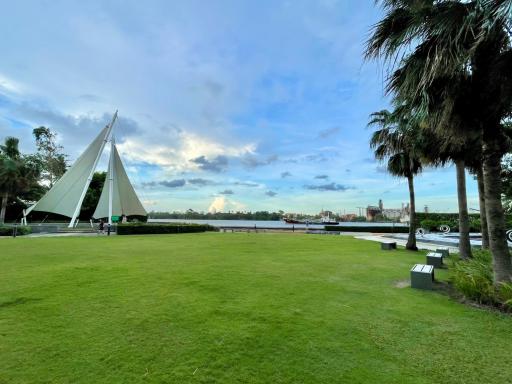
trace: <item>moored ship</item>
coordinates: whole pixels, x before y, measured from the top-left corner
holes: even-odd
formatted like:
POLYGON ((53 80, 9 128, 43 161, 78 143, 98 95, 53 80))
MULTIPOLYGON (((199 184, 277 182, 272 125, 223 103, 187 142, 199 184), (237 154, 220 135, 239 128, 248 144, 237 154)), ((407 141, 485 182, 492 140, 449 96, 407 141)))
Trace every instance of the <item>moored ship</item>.
POLYGON ((330 215, 322 217, 320 221, 301 220, 290 218, 284 217, 283 219, 285 223, 290 224, 295 224, 316 225, 337 225, 340 223, 339 222, 335 220, 331 220, 330 215))

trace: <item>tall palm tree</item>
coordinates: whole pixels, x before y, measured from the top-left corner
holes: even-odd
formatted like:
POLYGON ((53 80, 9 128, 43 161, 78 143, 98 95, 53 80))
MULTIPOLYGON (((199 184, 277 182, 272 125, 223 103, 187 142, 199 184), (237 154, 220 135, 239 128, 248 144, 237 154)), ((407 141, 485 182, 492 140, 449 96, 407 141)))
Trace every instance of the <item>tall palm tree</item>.
MULTIPOLYGON (((405 1, 383 0, 386 16, 375 27, 368 43, 367 53, 368 57, 382 57, 399 60, 404 56, 409 59, 418 53, 426 55, 426 65, 416 67, 415 73, 407 71, 404 75, 407 81, 402 84, 400 94, 407 95, 408 102, 415 106, 415 110, 425 115, 431 115, 431 95, 424 91, 438 79, 460 76, 471 76, 471 96, 468 100, 469 106, 466 111, 472 118, 472 124, 465 125, 464 134, 481 136, 484 174, 485 206, 489 232, 490 247, 493 257, 495 283, 512 281, 512 264, 505 236, 505 222, 501 199, 500 161, 507 148, 502 126, 503 120, 512 110, 512 51, 508 29, 510 22, 510 1, 491 2, 486 0, 462 1, 437 1, 425 0, 405 1)), ((436 117, 438 129, 452 135, 453 99, 448 97, 436 117)))
POLYGON ((479 2, 487 13, 489 20, 493 21, 494 20, 504 20, 508 19, 509 23, 512 23, 512 0, 480 0, 479 2))
POLYGON ((18 139, 14 137, 6 137, 4 141, 4 144, 0 144, 0 154, 14 160, 19 159, 21 155, 18 146, 19 148, 19 139, 18 139))
POLYGON ((18 167, 18 162, 20 155, 18 147, 19 139, 12 137, 7 137, 3 145, 0 145, 0 187, 2 202, 0 212, 0 224, 4 223, 9 194, 13 189, 17 177, 18 167))
POLYGON ((399 107, 392 112, 384 110, 371 114, 369 125, 377 127, 370 140, 370 145, 374 150, 375 158, 381 161, 387 161, 387 169, 390 174, 399 177, 405 177, 408 182, 410 206, 410 218, 408 239, 406 245, 406 249, 417 251, 416 238, 416 216, 415 203, 414 176, 421 172, 422 166, 417 154, 418 148, 415 135, 415 130, 410 125, 406 116, 402 115, 402 109, 399 107))
POLYGON ((402 60, 402 66, 393 72, 389 82, 388 89, 393 93, 396 104, 401 102, 413 119, 417 119, 422 130, 417 134, 421 136, 424 148, 422 152, 422 162, 431 166, 443 166, 450 162, 455 164, 456 174, 459 217, 459 256, 464 259, 472 257, 470 239, 470 226, 467 200, 466 183, 466 166, 475 163, 475 158, 481 159, 481 137, 470 134, 463 130, 472 124, 472 115, 467 113, 467 101, 470 97, 470 78, 465 75, 437 78, 424 88, 423 93, 429 100, 426 112, 421 108, 425 107, 416 99, 410 96, 411 82, 417 87, 420 79, 417 75, 428 63, 428 57, 429 51, 420 48, 411 55, 402 60))
POLYGON ((479 202, 480 223, 482 243, 481 244, 482 249, 489 249, 489 241, 488 226, 486 217, 485 198, 485 190, 483 174, 482 160, 480 157, 476 163, 469 164, 469 168, 476 178, 478 190, 479 202))

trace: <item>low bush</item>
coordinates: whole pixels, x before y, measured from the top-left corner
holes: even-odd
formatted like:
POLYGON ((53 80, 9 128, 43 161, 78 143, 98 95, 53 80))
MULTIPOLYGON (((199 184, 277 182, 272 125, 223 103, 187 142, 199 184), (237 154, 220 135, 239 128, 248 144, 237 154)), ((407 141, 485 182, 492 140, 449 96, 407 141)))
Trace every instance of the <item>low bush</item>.
POLYGON ((420 227, 426 230, 431 231, 438 231, 439 225, 439 221, 427 219, 420 222, 420 227))
MULTIPOLYGON (((13 226, 0 226, 0 236, 13 236, 14 228, 13 226)), ((16 232, 17 236, 21 236, 24 235, 32 233, 30 227, 20 226, 16 227, 16 232)))
POLYGON ((458 220, 454 220, 450 221, 446 220, 442 220, 437 222, 437 229, 439 232, 439 228, 442 226, 446 226, 450 227, 450 231, 453 232, 457 232, 459 231, 459 227, 458 220))
POLYGON ((470 231, 473 232, 480 232, 481 230, 481 222, 480 218, 476 217, 470 216, 469 220, 470 222, 470 231))
MULTIPOLYGON (((450 227, 450 232, 458 232, 459 230, 458 220, 441 220, 425 219, 420 222, 420 227, 432 232, 439 232, 441 226, 446 225, 450 227)), ((470 232, 480 232, 481 229, 480 218, 470 217, 470 232)))
POLYGON ((134 223, 132 224, 121 224, 117 226, 117 235, 124 235, 147 234, 165 234, 188 233, 193 233, 211 231, 217 231, 217 228, 206 224, 187 224, 183 223, 169 224, 150 224, 134 223))
MULTIPOLYGON (((427 229, 431 231, 438 231, 439 225, 446 225, 450 226, 452 232, 458 232, 458 218, 459 220, 458 213, 430 213, 416 212, 417 220, 417 224, 421 227, 427 229), (430 229, 423 225, 425 224, 429 224, 430 229)), ((473 213, 469 213, 470 229, 471 232, 480 232, 481 226, 480 218, 479 214, 473 213)), ((512 218, 511 214, 506 216, 507 224, 507 228, 512 227, 512 218)))
POLYGON ((409 229, 410 228, 403 226, 347 226, 325 226, 325 231, 348 232, 366 232, 387 233, 408 233, 409 229))
POLYGON ((451 279, 456 290, 467 298, 478 302, 478 303, 497 306, 507 310, 512 310, 512 284, 500 284, 497 288, 493 283, 492 259, 490 253, 484 250, 475 250, 473 253, 473 258, 468 260, 460 260, 455 262, 451 279))
MULTIPOLYGON (((432 220, 440 222, 452 222, 457 223, 459 218, 458 213, 432 213, 416 212, 416 216, 417 224, 421 223, 424 220, 432 220)), ((470 213, 469 216, 471 218, 479 218, 479 213, 470 213)))

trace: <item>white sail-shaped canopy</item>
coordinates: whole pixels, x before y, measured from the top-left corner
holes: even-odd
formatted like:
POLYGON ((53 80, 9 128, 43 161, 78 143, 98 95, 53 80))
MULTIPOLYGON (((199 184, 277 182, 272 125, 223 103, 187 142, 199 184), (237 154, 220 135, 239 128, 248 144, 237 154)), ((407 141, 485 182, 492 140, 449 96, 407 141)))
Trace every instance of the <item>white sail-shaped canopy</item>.
POLYGON ((112 216, 129 216, 134 215, 147 216, 147 213, 137 196, 135 191, 127 175, 116 147, 114 143, 111 148, 111 155, 107 175, 98 204, 92 218, 108 218, 112 216), (109 203, 111 200, 111 212, 109 216, 109 203), (112 198, 109 197, 112 192, 112 198))
POLYGON ((85 194, 84 190, 89 186, 90 180, 111 130, 112 123, 105 127, 84 152, 59 180, 55 184, 37 203, 29 208, 25 214, 26 215, 33 210, 54 213, 70 217, 74 217, 78 206, 81 206, 82 201, 85 194))

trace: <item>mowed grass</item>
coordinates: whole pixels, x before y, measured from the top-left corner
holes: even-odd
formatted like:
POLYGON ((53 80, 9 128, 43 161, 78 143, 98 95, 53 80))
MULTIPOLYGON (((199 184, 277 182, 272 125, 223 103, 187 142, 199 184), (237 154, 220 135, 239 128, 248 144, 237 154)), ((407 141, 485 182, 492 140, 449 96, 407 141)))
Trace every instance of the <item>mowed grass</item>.
POLYGON ((410 266, 424 260, 424 254, 403 251, 379 251, 379 244, 338 236, 209 233, 203 234, 82 238, 32 238, 0 239, 0 383, 501 383, 512 383, 512 317, 465 306, 438 292, 427 292, 397 287, 397 282, 408 279, 410 266))

